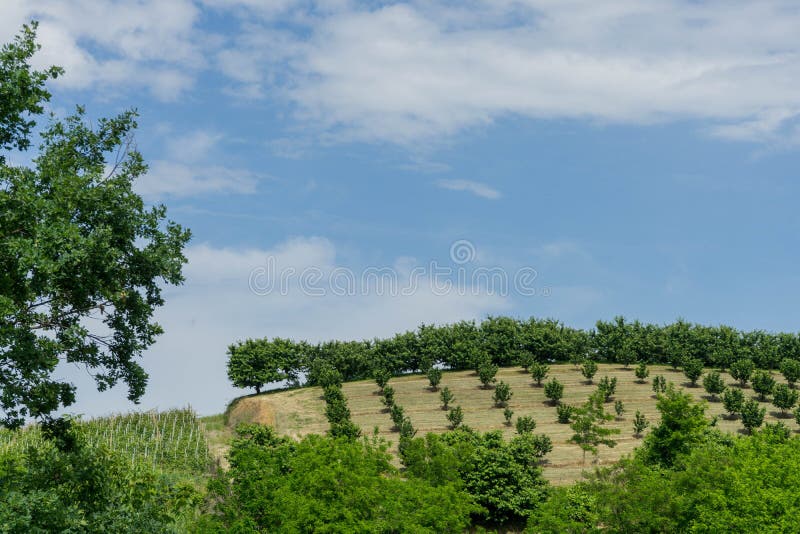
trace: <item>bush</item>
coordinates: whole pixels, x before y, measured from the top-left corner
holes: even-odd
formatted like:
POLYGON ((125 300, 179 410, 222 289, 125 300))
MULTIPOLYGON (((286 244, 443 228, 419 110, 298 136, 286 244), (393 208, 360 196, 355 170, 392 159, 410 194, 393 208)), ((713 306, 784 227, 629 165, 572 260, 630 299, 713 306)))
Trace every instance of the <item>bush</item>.
POLYGON ((640 362, 635 370, 635 375, 637 378, 639 383, 645 383, 646 378, 649 376, 649 371, 645 362, 640 362))
POLYGON ((606 376, 601 379, 598 385, 598 390, 602 395, 605 402, 609 402, 615 393, 617 384, 617 378, 615 377, 610 378, 606 376))
POLYGON ((508 407, 504 409, 504 417, 506 426, 511 426, 514 413, 515 412, 508 407))
POLYGON ((737 414, 741 413, 744 402, 744 393, 739 389, 730 388, 725 390, 722 396, 723 405, 725 409, 731 418, 737 414))
POLYGON ((591 384, 593 380, 593 378, 597 372, 598 366, 596 362, 592 360, 586 360, 583 364, 581 368, 581 372, 585 379, 591 384))
POLYGON ((449 387, 445 386, 440 393, 440 399, 442 404, 442 408, 446 411, 449 407, 449 404, 455 399, 454 395, 449 387))
POLYGON ((516 429, 518 434, 523 435, 521 434, 531 433, 536 427, 536 422, 532 416, 523 416, 517 418, 516 425, 516 429))
POLYGON ((399 404, 394 404, 390 410, 390 416, 394 424, 394 430, 399 431, 403 421, 405 417, 404 413, 404 409, 399 404))
POLYGON ((703 384, 704 388, 710 395, 713 400, 717 401, 717 395, 721 394, 726 389, 726 385, 720 373, 716 371, 710 371, 703 379, 703 384))
POLYGON ((572 417, 574 413, 574 407, 566 404, 559 404, 557 407, 557 419, 558 423, 563 424, 569 424, 572 417))
POLYGON ((791 388, 794 388, 795 384, 800 378, 800 361, 795 359, 785 358, 780 365, 780 371, 791 388))
POLYGON ((614 408, 616 416, 621 419, 625 411, 624 402, 620 400, 616 400, 614 404, 614 408))
POLYGON ((485 389, 490 388, 492 384, 496 381, 495 377, 498 371, 498 366, 487 362, 483 362, 479 367, 477 371, 478 373, 479 379, 485 389))
POLYGON ((513 394, 511 391, 510 386, 502 381, 497 384, 494 391, 493 398, 496 406, 501 407, 506 407, 508 402, 511 398, 513 394))
POLYGON ((549 372, 549 366, 538 362, 534 362, 530 367, 530 372, 532 377, 536 382, 537 386, 541 386, 541 382, 545 379, 549 372))
POLYGON ((768 371, 760 370, 753 373, 751 381, 753 390, 759 394, 759 398, 761 401, 765 401, 768 394, 772 393, 775 386, 775 381, 768 371))
POLYGON ((703 373, 703 362, 696 358, 686 358, 683 362, 683 368, 684 374, 690 382, 692 387, 696 386, 697 381, 703 373))
POLYGON ((545 395, 548 400, 554 405, 558 404, 563 395, 564 386, 556 378, 552 378, 550 381, 545 384, 545 395))
POLYGON ((730 374, 735 380, 739 381, 741 387, 744 388, 751 377, 755 368, 753 361, 749 359, 739 359, 730 365, 730 374))
POLYGON ((427 376, 429 380, 430 388, 434 391, 438 390, 438 386, 441 381, 442 377, 442 370, 434 367, 432 367, 427 371, 427 376))
POLYGON ((459 406, 457 406, 448 411, 447 418, 450 423, 452 429, 457 429, 463 422, 464 416, 462 408, 459 406))
POLYGON ((644 415, 638 410, 637 410, 634 417, 633 424, 634 430, 634 434, 636 437, 640 437, 642 433, 649 425, 649 423, 644 415))
POLYGON ((657 375, 653 378, 652 385, 652 389, 656 395, 662 394, 666 391, 667 387, 667 383, 665 377, 662 375, 657 375))
POLYGON ((381 392, 382 392, 392 376, 392 373, 386 369, 382 368, 377 370, 373 373, 375 381, 381 392))
POLYGON ((777 408, 781 410, 781 414, 785 415, 786 411, 792 409, 797 404, 798 398, 798 392, 785 384, 777 384, 773 391, 773 403, 777 408))
POLYGON ((395 402, 394 395, 395 395, 395 391, 393 387, 388 385, 383 388, 382 393, 382 402, 387 408, 391 409, 395 402))
POLYGON ((763 423, 764 418, 766 411, 765 409, 760 407, 759 403, 753 399, 749 399, 743 404, 741 411, 741 417, 743 426, 748 432, 752 433, 753 429, 760 427, 763 423))

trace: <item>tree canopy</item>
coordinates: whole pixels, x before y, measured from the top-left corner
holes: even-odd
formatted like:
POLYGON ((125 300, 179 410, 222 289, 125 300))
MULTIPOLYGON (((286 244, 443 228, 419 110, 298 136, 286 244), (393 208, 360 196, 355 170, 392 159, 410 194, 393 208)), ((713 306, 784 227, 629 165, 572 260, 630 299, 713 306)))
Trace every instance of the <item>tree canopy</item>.
POLYGON ((163 330, 151 319, 156 308, 163 305, 162 284, 181 284, 184 259, 182 251, 191 233, 167 219, 164 205, 147 206, 133 190, 133 183, 148 170, 133 141, 137 114, 129 110, 113 118, 90 121, 82 107, 61 121, 53 117, 39 132, 41 142, 36 153, 25 155, 33 162, 28 166, 10 164, 6 155, 9 150, 29 151, 33 134, 50 95, 44 84, 61 73, 58 67, 35 72, 28 63, 38 48, 35 39, 36 25, 26 26, 13 43, 4 46, 0 52, 0 257, 0 409, 4 426, 17 427, 28 417, 44 417, 76 400, 75 385, 53 377, 59 361, 83 365, 93 376, 100 391, 122 382, 128 386, 128 399, 138 401, 144 393, 148 375, 136 360, 163 330))

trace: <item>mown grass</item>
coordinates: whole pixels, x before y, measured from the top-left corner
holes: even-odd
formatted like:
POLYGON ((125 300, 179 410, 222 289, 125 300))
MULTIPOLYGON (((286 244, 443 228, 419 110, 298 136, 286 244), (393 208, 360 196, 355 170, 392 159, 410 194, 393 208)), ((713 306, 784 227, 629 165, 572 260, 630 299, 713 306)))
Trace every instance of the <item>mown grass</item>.
MULTIPOLYGON (((617 377, 618 383, 614 400, 622 400, 625 406, 623 417, 608 424, 622 432, 616 436, 617 446, 611 449, 601 448, 599 464, 613 463, 640 444, 642 439, 633 436, 633 415, 639 409, 652 424, 658 421, 655 396, 652 390, 652 377, 659 374, 707 404, 707 416, 717 416, 717 425, 727 432, 741 432, 742 426, 738 419, 727 419, 721 402, 708 402, 702 386, 690 387, 682 373, 665 366, 650 366, 650 377, 642 384, 638 383, 632 366, 626 369, 618 365, 600 364, 593 384, 587 383, 576 367, 568 364, 551 365, 548 379, 555 377, 565 385, 563 402, 575 406, 585 402, 603 376, 617 377)), ((556 408, 548 403, 542 387, 537 387, 531 377, 520 368, 502 368, 496 378, 510 384, 513 394, 509 405, 515 416, 532 415, 538 424, 535 432, 547 434, 553 440, 553 449, 544 468, 545 476, 555 484, 567 483, 580 477, 583 471, 592 467, 589 459, 584 465, 580 448, 568 442, 572 432, 568 425, 557 423, 556 408)), ((246 397, 234 405, 227 414, 229 423, 249 421, 273 425, 279 433, 295 437, 328 431, 321 388, 310 387, 246 397)), ((472 371, 444 372, 440 388, 448 386, 456 396, 452 406, 460 405, 465 413, 464 424, 480 431, 501 430, 509 437, 515 433, 514 428, 505 425, 502 408, 496 408, 492 399, 493 390, 482 388, 476 374, 472 371)), ((426 376, 409 375, 394 378, 389 382, 395 390, 396 402, 402 406, 420 435, 448 430, 446 412, 440 408, 439 392, 430 390, 426 376)), ((375 382, 366 380, 343 384, 354 422, 366 433, 376 432, 397 446, 398 434, 392 430, 392 421, 382 406, 375 382)), ((768 401, 760 404, 767 409, 766 421, 781 421, 795 431, 799 429, 793 418, 780 418, 776 408, 768 401)), ((729 387, 739 387, 727 373, 722 374, 729 387)), ((745 390, 746 397, 756 397, 751 388, 745 390)), ((783 382, 779 373, 772 373, 777 382, 783 382)), ((613 402, 607 405, 608 411, 613 414, 613 402)))

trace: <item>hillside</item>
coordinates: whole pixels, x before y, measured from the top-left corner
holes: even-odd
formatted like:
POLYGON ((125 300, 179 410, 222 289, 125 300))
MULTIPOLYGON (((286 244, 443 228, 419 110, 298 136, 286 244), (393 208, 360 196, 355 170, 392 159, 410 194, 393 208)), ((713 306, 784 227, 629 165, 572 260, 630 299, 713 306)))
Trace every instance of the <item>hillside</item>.
MULTIPOLYGON (((633 414, 639 409, 651 423, 659 419, 651 379, 658 374, 684 388, 697 399, 705 399, 706 394, 702 387, 690 387, 682 372, 663 366, 650 366, 650 376, 644 384, 637 383, 632 367, 628 369, 612 364, 600 364, 593 384, 587 384, 577 368, 570 364, 551 365, 549 377, 555 377, 565 385, 563 403, 578 405, 585 401, 603 376, 617 377, 618 382, 615 400, 623 400, 626 410, 621 420, 612 421, 609 425, 621 429, 615 449, 600 448, 599 464, 608 464, 631 452, 642 440, 633 436, 632 424, 633 414)), ((545 433, 553 440, 553 449, 544 468, 545 476, 554 484, 564 484, 579 478, 582 471, 591 467, 589 458, 583 465, 581 449, 567 442, 572 433, 568 425, 556 423, 556 408, 547 403, 543 387, 539 387, 521 367, 501 368, 496 378, 510 384, 514 395, 509 404, 515 416, 532 415, 537 423, 536 433, 545 433)), ((325 418, 321 387, 310 387, 239 398, 229 409, 228 424, 231 428, 240 422, 257 422, 274 426, 282 434, 297 437, 312 433, 325 433, 329 425, 325 418)), ((444 372, 441 387, 448 386, 455 394, 454 406, 460 404, 465 413, 464 424, 480 431, 500 429, 510 437, 515 430, 505 425, 502 409, 494 407, 491 389, 483 389, 475 373, 471 371, 444 372)), ((402 405, 420 435, 430 432, 443 432, 448 429, 445 411, 441 409, 438 392, 431 391, 426 376, 410 375, 391 379, 397 403, 402 405)), ((393 432, 389 414, 384 411, 374 382, 370 380, 345 383, 343 387, 354 420, 367 434, 377 427, 379 434, 397 446, 398 433, 393 432)), ((708 402, 707 416, 719 416, 717 425, 728 432, 739 432, 743 427, 738 419, 728 420, 721 402, 708 402)), ((775 407, 766 402, 761 405, 767 409, 766 422, 781 421, 794 431, 799 429, 793 418, 779 418, 775 407)), ((722 375, 729 386, 738 387, 728 373, 722 375)), ((784 382, 779 373, 772 373, 777 383, 784 382)), ((747 397, 756 396, 750 387, 744 390, 747 397)), ((608 410, 614 412, 609 403, 608 410)))

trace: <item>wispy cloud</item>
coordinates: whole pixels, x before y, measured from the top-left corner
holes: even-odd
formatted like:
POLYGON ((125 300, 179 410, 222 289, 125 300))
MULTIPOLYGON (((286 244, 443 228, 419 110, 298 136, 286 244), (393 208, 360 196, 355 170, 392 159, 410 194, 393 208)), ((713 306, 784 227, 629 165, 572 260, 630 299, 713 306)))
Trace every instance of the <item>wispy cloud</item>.
POLYGON ((467 180, 451 179, 437 180, 435 183, 440 188, 456 191, 465 191, 480 197, 493 200, 502 197, 501 193, 495 189, 485 184, 467 180))

